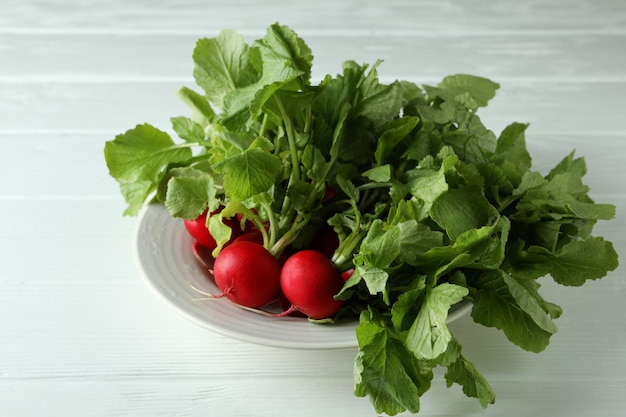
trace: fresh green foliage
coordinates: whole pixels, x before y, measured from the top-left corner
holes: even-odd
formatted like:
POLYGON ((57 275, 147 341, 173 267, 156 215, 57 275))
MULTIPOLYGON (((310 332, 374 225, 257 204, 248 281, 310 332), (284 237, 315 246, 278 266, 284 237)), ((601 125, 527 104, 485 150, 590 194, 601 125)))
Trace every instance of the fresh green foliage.
POLYGON ((166 133, 144 123, 116 137, 114 141, 107 142, 105 146, 105 153, 110 174, 120 183, 121 191, 129 205, 125 213, 131 215, 136 214, 150 194, 156 190, 159 183, 165 176, 169 168, 178 163, 183 163, 193 156, 191 150, 187 147, 175 144, 171 137, 166 133))
POLYGON ((532 170, 532 161, 526 147, 526 124, 512 122, 498 136, 483 124, 477 113, 493 99, 500 85, 481 77, 459 74, 446 77, 436 86, 419 86, 409 81, 379 82, 377 61, 372 67, 347 61, 336 76, 328 75, 317 84, 311 83, 312 54, 305 42, 286 26, 270 25, 265 36, 249 45, 235 31, 225 31, 211 39, 199 39, 193 52, 195 79, 203 94, 183 86, 178 95, 191 108, 191 115, 171 118, 172 128, 180 140, 174 141, 169 134, 144 123, 105 143, 105 160, 128 205, 125 214, 134 215, 150 198, 165 204, 172 216, 193 219, 206 210, 219 213, 208 217, 207 225, 219 244, 216 255, 232 233, 221 220, 238 215, 262 228, 264 244, 276 257, 286 248, 305 248, 321 225, 331 225, 340 240, 332 260, 339 270, 355 269, 337 297, 345 302, 337 319, 360 320, 355 334, 360 348, 354 364, 355 395, 369 396, 377 413, 419 412, 421 396, 430 388, 434 368, 444 366, 446 385, 459 384, 466 396, 475 397, 484 408, 495 401, 495 395, 484 376, 461 351, 461 346, 446 324, 450 309, 465 299, 473 302, 472 319, 479 324, 500 329, 511 342, 532 353, 544 350, 557 329, 554 321, 562 314, 560 307, 542 298, 538 278, 548 276, 564 286, 579 286, 604 276, 618 266, 618 256, 610 242, 591 234, 596 221, 614 218, 614 206, 594 203, 583 180, 586 170, 585 161, 571 153, 546 174, 532 170))

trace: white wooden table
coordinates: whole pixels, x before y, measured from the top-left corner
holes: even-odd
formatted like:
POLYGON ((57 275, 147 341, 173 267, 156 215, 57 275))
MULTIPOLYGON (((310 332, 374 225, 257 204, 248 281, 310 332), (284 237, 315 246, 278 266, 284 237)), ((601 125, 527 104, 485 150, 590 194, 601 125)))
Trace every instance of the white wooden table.
MULTIPOLYGON (((193 83, 191 53, 197 37, 213 36, 226 27, 238 30, 250 41, 262 36, 267 26, 277 21, 290 26, 307 41, 315 54, 314 77, 338 72, 344 59, 373 63, 378 57, 386 60, 379 70, 382 80, 407 79, 420 83, 435 83, 445 75, 460 72, 489 77, 503 86, 483 115, 483 122, 497 133, 511 121, 531 122, 526 138, 537 169, 547 169, 573 149, 587 159, 592 198, 618 206, 617 220, 599 224, 594 232, 614 242, 619 253, 626 254, 626 3, 622 0, 388 1, 164 0, 160 1, 0 0, 0 383, 0 417, 101 416, 375 416, 368 399, 353 396, 352 364, 356 350, 306 351, 263 347, 225 338, 190 323, 154 296, 140 279, 133 258, 133 236, 137 219, 120 216, 125 206, 115 182, 108 176, 102 152, 105 141, 143 121, 167 129, 170 116, 188 114, 174 91, 193 83)), ((518 350, 497 331, 476 325, 467 316, 450 326, 463 345, 465 354, 482 370, 496 392, 496 403, 483 410, 475 400, 466 398, 458 387, 446 389, 442 374, 437 374, 432 389, 422 398, 421 416, 623 416, 626 412, 626 270, 622 267, 607 277, 580 288, 564 288, 545 282, 545 297, 563 307, 566 313, 557 322, 560 329, 545 352, 537 355, 518 350)))

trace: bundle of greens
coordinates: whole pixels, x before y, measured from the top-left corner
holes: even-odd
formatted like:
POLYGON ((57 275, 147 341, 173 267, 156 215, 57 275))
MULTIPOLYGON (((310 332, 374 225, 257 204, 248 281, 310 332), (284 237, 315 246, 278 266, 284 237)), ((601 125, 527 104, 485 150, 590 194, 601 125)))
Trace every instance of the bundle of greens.
POLYGON ((501 329, 509 340, 527 351, 542 352, 557 329, 553 320, 561 316, 561 308, 541 297, 538 278, 550 275, 557 283, 575 287, 602 277, 617 267, 619 259, 611 243, 590 233, 596 221, 614 218, 615 207, 592 202, 582 178, 586 171, 584 159, 569 154, 546 175, 533 171, 525 140, 526 124, 512 123, 497 136, 484 126, 476 112, 493 98, 500 85, 478 76, 454 75, 443 78, 437 86, 420 86, 404 80, 382 85, 377 76, 378 61, 373 67, 345 61, 341 75, 324 77, 318 84, 311 84, 312 50, 289 27, 273 24, 264 37, 249 45, 235 31, 224 31, 212 39, 199 39, 193 53, 195 81, 205 94, 183 87, 178 94, 192 109, 191 117, 175 117, 170 120, 179 140, 148 124, 138 125, 105 144, 105 157, 111 176, 115 178, 128 205, 124 215, 135 215, 149 201, 163 202, 173 216, 191 220, 208 211, 207 227, 218 243, 216 257, 233 233, 224 220, 235 217, 262 226, 263 245, 274 255, 307 247, 321 226, 331 225, 339 241, 332 259, 338 270, 353 272, 335 299, 344 300, 340 315, 358 317, 356 336, 359 348, 354 367, 356 396, 369 396, 377 412, 392 415, 405 411, 419 412, 421 396, 429 389, 436 366, 446 367, 446 385, 460 384, 466 396, 476 397, 484 408, 496 398, 486 379, 462 352, 461 347, 446 325, 449 308, 466 299, 473 303, 471 316, 477 324, 501 329))

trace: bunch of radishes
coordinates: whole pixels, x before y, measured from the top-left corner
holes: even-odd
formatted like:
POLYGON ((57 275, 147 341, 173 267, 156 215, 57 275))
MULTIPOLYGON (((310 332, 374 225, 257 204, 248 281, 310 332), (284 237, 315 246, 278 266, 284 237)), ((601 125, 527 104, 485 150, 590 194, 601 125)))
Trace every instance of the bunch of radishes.
POLYGON ((355 334, 360 348, 354 364, 355 395, 370 396, 377 412, 391 415, 420 409, 419 397, 430 388, 435 366, 447 367, 446 384, 458 383, 484 407, 496 398, 484 377, 461 351, 461 346, 446 325, 450 308, 466 299, 473 300, 472 319, 482 325, 501 329, 512 342, 529 351, 543 351, 556 328, 552 321, 562 310, 539 295, 536 279, 549 273, 560 284, 578 286, 618 268, 618 255, 610 242, 589 234, 596 220, 614 218, 615 206, 593 203, 582 180, 586 164, 571 153, 545 176, 531 169, 531 157, 526 148, 524 133, 527 124, 511 123, 497 137, 475 113, 494 97, 499 84, 481 77, 459 74, 445 77, 437 86, 419 86, 409 81, 379 82, 376 67, 344 61, 341 74, 325 76, 318 85, 311 82, 312 52, 290 28, 276 24, 269 27, 265 37, 249 45, 237 32, 225 31, 210 39, 200 39, 194 50, 194 76, 204 94, 183 87, 178 94, 192 108, 192 117, 172 117, 172 128, 180 140, 149 124, 138 125, 105 144, 106 163, 128 204, 125 214, 136 214, 148 199, 163 203, 173 217, 184 219, 197 251, 210 269, 222 294, 208 294, 213 298, 226 298, 248 309, 276 316, 299 314, 317 322, 332 322, 350 315, 359 321, 355 334), (278 313, 264 307, 276 299, 282 308, 278 313))
POLYGON ((224 224, 232 229, 232 237, 224 246, 215 259, 206 259, 219 246, 206 227, 208 212, 204 212, 195 220, 184 220, 185 227, 194 240, 194 251, 204 264, 212 265, 212 272, 216 284, 223 294, 213 296, 217 298, 225 297, 236 304, 253 309, 259 309, 277 301, 285 309, 274 316, 289 315, 298 312, 314 320, 328 319, 336 315, 344 303, 334 298, 349 277, 351 270, 340 272, 328 256, 336 250, 339 242, 337 236, 330 227, 322 227, 313 237, 310 248, 295 251, 288 247, 281 250, 276 256, 263 246, 263 233, 251 222, 244 222, 243 229, 234 219, 223 219, 224 224))

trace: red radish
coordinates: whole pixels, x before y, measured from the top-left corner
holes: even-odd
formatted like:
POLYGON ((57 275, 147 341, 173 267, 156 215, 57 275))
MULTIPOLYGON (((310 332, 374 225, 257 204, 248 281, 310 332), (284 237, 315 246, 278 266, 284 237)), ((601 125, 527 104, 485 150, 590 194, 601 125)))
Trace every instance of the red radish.
POLYGON ((342 278, 344 282, 349 280, 352 276, 353 275, 355 270, 352 268, 353 269, 349 269, 341 273, 341 278, 342 278))
MULTIPOLYGON (((216 241, 211 235, 206 225, 208 211, 206 211, 193 220, 184 219, 184 224, 188 232, 194 239, 199 244, 211 250, 215 249, 217 245, 216 241)), ((239 235, 240 231, 240 228, 237 222, 231 219, 223 219, 223 223, 231 228, 233 238, 239 235)), ((222 209, 218 209, 210 214, 212 215, 217 213, 222 209)))
POLYGON ((323 319, 335 315, 342 306, 342 302, 333 298, 340 291, 344 283, 339 273, 330 260, 320 252, 312 250, 304 250, 295 253, 284 263, 280 276, 280 282, 283 293, 292 305, 292 309, 302 312, 312 319, 323 319))
POLYGON ((253 308, 261 307, 277 298, 280 288, 280 264, 264 247, 254 242, 242 240, 234 242, 222 250, 216 259, 213 268, 213 274, 217 285, 227 298, 240 305, 253 308))
POLYGON ((264 244, 263 243, 263 236, 259 230, 257 229, 253 229, 255 230, 245 232, 240 235, 233 240, 233 243, 239 241, 248 241, 256 243, 260 245, 264 244))
POLYGON ((206 211, 193 220, 189 220, 185 219, 184 224, 188 232, 194 239, 198 243, 207 248, 212 250, 217 246, 216 242, 207 229, 206 224, 207 211, 206 211))
POLYGON ((278 297, 279 304, 284 313, 278 314, 278 316, 284 316, 288 315, 289 316, 306 318, 307 316, 299 311, 294 309, 289 301, 281 291, 278 297))
POLYGON ((325 202, 326 202, 337 196, 337 192, 330 186, 327 185, 325 191, 322 201, 325 202))

